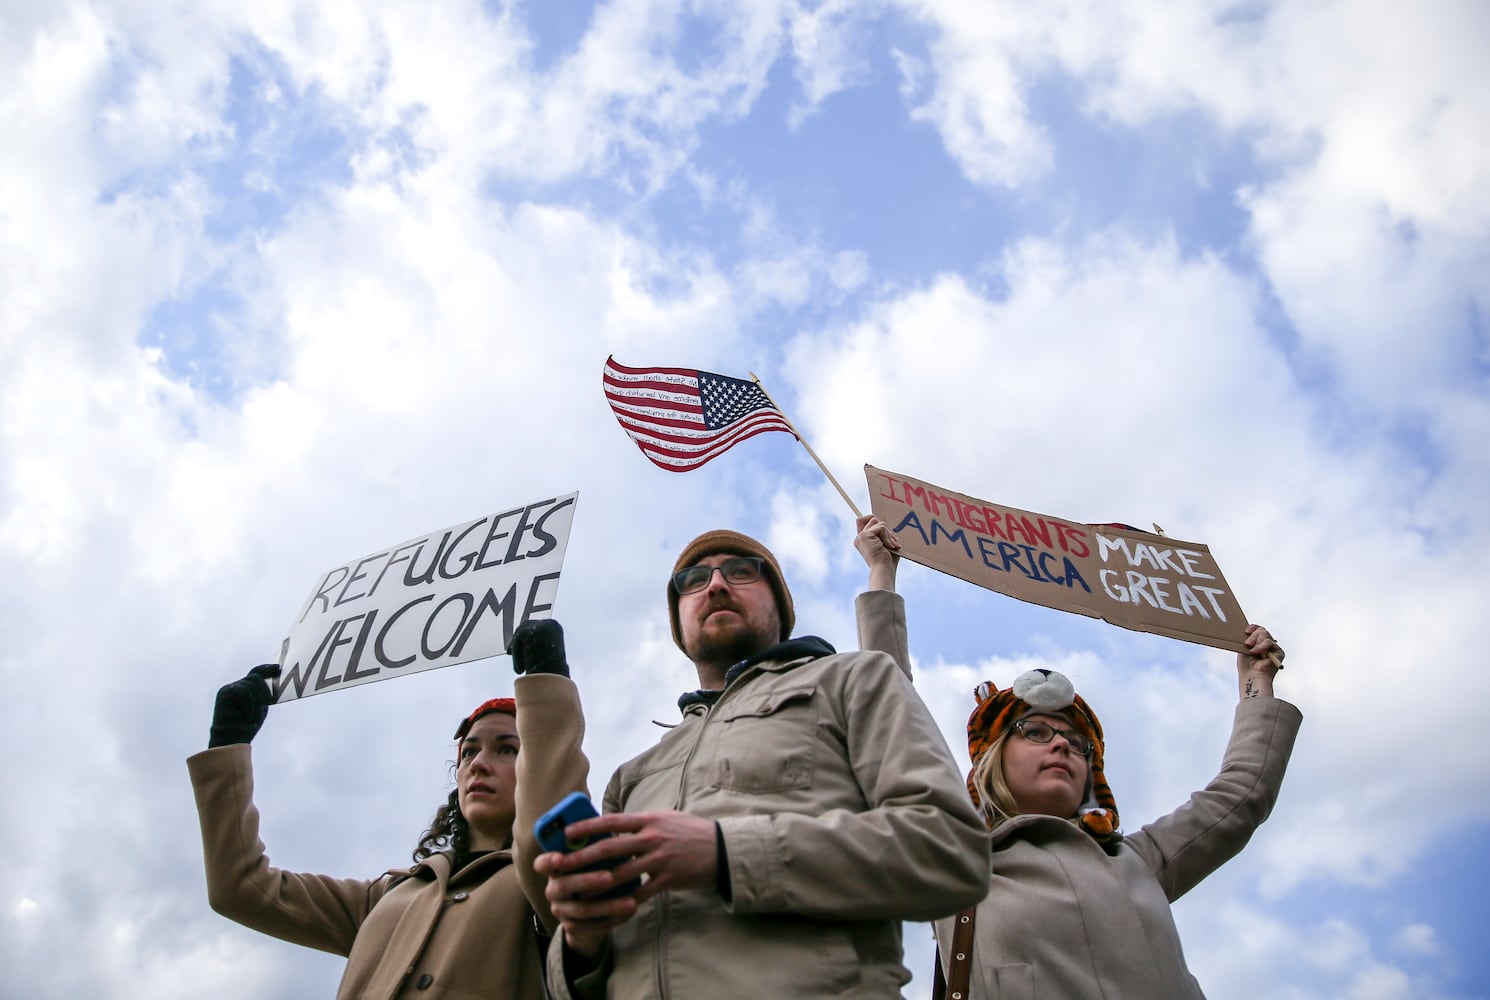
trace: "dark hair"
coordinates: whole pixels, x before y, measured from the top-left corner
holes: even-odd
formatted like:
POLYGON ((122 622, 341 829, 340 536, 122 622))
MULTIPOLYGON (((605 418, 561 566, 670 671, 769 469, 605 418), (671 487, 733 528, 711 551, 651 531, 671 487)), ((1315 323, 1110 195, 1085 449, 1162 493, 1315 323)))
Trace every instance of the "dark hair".
POLYGON ((460 810, 457 790, 452 789, 446 804, 439 807, 429 827, 422 836, 412 855, 415 862, 419 863, 447 848, 451 849, 458 854, 464 854, 470 850, 470 830, 466 819, 460 810))

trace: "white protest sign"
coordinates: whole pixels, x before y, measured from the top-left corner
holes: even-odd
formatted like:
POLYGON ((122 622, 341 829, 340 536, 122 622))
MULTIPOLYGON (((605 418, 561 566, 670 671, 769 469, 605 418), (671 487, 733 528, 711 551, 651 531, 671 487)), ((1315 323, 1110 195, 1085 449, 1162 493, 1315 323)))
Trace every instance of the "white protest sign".
POLYGON ((336 567, 324 573, 301 610, 282 648, 281 674, 271 682, 276 703, 504 653, 517 626, 529 619, 550 616, 578 495, 573 493, 492 514, 408 541, 336 567))

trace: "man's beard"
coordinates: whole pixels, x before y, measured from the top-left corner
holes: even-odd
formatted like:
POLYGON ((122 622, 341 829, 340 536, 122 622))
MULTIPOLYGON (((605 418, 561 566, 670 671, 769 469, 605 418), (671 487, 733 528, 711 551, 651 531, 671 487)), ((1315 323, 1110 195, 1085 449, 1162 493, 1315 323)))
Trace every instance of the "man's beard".
POLYGON ((702 627, 694 634, 688 654, 693 661, 705 663, 737 663, 779 642, 780 627, 775 615, 763 626, 758 626, 744 618, 742 610, 733 604, 722 604, 711 608, 710 613, 724 607, 742 617, 740 623, 733 627, 712 631, 702 627))
POLYGON ((759 632, 746 628, 738 628, 722 633, 702 634, 695 637, 691 658, 696 662, 719 663, 736 663, 768 647, 771 643, 763 640, 759 632))

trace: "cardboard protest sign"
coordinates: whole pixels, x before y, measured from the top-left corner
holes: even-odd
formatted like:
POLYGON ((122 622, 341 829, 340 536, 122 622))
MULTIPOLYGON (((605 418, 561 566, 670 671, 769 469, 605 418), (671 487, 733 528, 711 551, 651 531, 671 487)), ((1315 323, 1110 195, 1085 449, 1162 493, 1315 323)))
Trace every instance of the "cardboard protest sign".
POLYGON ((873 511, 900 538, 901 556, 983 587, 1028 602, 1099 618, 1112 624, 1239 652, 1243 651, 1247 619, 1206 546, 1139 531, 1070 521, 994 504, 865 465, 873 511))
POLYGON ((485 516, 390 547, 326 571, 313 589, 282 648, 280 676, 271 682, 275 703, 503 653, 518 625, 530 618, 547 618, 553 605, 578 493, 572 493, 485 516))

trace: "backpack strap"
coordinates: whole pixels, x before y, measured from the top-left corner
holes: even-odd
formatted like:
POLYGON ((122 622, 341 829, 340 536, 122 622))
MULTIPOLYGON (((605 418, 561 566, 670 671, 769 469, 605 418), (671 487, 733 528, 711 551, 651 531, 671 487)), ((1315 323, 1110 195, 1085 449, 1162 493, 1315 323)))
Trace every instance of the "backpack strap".
POLYGON ((955 915, 953 928, 951 960, 948 964, 949 974, 944 977, 940 946, 937 950, 932 1000, 968 1000, 970 983, 976 912, 976 906, 955 915))

